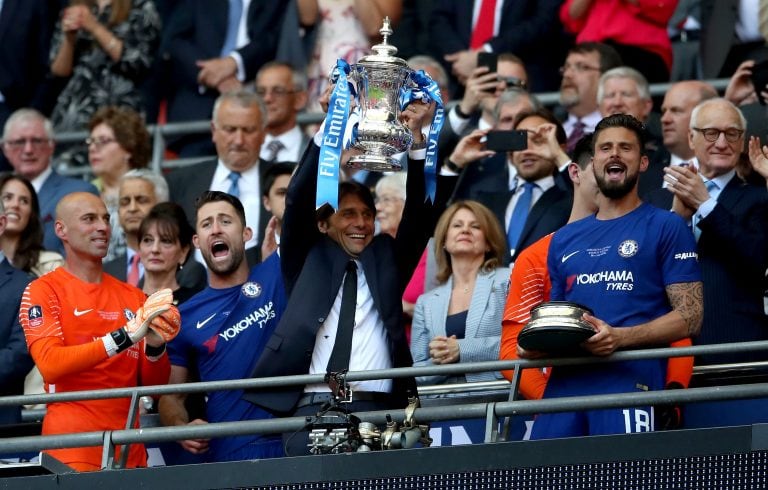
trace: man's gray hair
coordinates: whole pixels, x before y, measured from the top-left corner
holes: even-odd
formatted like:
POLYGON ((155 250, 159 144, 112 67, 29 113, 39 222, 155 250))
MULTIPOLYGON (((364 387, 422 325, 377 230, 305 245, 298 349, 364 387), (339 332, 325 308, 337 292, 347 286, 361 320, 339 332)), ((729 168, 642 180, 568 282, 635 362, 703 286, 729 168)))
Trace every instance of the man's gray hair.
POLYGON ((292 83, 295 91, 306 91, 308 86, 308 79, 306 73, 300 70, 295 69, 290 63, 275 60, 266 63, 259 69, 256 75, 256 79, 258 79, 259 75, 268 69, 278 67, 284 67, 290 70, 292 75, 292 83))
POLYGON ((41 121, 48 139, 53 140, 54 138, 54 132, 52 124, 49 119, 37 110, 30 108, 22 108, 13 112, 10 117, 6 121, 3 130, 3 140, 7 139, 7 137, 14 125, 29 121, 41 121))
POLYGON ((689 124, 689 129, 699 127, 697 120, 701 109, 710 105, 724 105, 733 109, 738 116, 741 130, 746 131, 747 129, 747 121, 741 110, 734 103, 724 98, 718 97, 705 100, 696 105, 692 111, 689 124))
POLYGON ((443 66, 433 57, 426 55, 414 55, 406 61, 409 66, 410 67, 415 70, 423 69, 425 67, 432 67, 437 73, 437 77, 434 81, 441 87, 447 87, 449 84, 448 76, 443 66))
POLYGON ((382 178, 377 181, 375 188, 375 194, 377 198, 383 192, 388 189, 394 191, 401 199, 405 200, 406 196, 406 188, 407 176, 405 172, 398 172, 383 176, 382 178))
POLYGON ((643 100, 651 100, 649 84, 646 78, 638 71, 633 68, 626 66, 621 66, 609 70, 602 74, 598 82, 597 101, 599 103, 603 100, 604 94, 604 87, 607 80, 614 78, 627 78, 633 80, 637 88, 638 96, 643 100))
POLYGON ((494 120, 498 122, 501 110, 505 105, 518 103, 520 99, 527 99, 531 106, 531 110, 538 111, 544 107, 536 96, 524 89, 516 87, 506 88, 500 96, 494 108, 493 114, 494 120))
POLYGON ((252 91, 241 90, 222 93, 215 101, 213 109, 212 118, 213 124, 216 125, 218 121, 218 112, 221 105, 224 101, 229 101, 242 108, 249 108, 254 106, 258 107, 260 113, 261 125, 262 130, 266 127, 267 121, 266 112, 266 108, 260 97, 252 91))
POLYGON ((169 189, 166 179, 158 173, 152 170, 145 168, 131 169, 120 178, 120 184, 131 179, 140 179, 150 183, 153 187, 156 199, 158 203, 162 202, 166 202, 170 200, 169 189))

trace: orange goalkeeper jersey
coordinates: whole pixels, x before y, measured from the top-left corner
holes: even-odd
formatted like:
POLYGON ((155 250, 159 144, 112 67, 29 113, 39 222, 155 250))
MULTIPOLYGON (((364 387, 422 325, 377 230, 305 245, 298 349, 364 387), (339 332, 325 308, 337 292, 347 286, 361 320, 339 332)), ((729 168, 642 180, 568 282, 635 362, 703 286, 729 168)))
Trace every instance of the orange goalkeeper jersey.
MULTIPOLYGON (((23 294, 19 316, 30 352, 43 377, 47 392, 65 392, 160 384, 167 383, 170 370, 168 358, 165 354, 154 362, 145 357, 143 340, 109 359, 101 337, 125 325, 145 299, 144 292, 103 273, 101 283, 88 283, 74 276, 63 267, 59 268, 31 282, 23 294)), ((125 429, 129 406, 129 398, 50 403, 43 424, 43 435, 125 429)), ((101 447, 46 450, 57 459, 80 470, 99 469, 101 465, 101 447)), ((132 445, 127 467, 146 466, 146 452, 142 445, 132 445)))

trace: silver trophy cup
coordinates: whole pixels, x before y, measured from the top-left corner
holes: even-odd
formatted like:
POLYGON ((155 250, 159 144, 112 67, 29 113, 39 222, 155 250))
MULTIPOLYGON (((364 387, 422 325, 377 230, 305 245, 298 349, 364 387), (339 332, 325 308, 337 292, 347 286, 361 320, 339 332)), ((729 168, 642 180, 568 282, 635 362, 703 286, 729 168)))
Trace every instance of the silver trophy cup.
POLYGON ((397 48, 388 43, 388 37, 393 33, 387 16, 380 31, 383 37, 383 42, 372 47, 373 53, 362 58, 352 67, 350 76, 356 84, 361 112, 356 137, 351 146, 364 153, 354 156, 348 162, 348 166, 374 171, 401 171, 401 163, 391 156, 408 150, 413 140, 410 130, 399 121, 400 107, 399 98, 401 91, 410 81, 411 70, 403 59, 395 56, 397 48))

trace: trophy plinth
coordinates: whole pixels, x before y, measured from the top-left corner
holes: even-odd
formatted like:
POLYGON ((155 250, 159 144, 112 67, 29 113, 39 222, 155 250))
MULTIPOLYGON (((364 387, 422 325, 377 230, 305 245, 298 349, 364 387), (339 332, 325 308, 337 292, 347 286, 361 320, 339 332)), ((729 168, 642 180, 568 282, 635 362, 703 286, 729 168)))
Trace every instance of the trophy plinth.
POLYGON ((353 66, 350 76, 356 83, 358 91, 361 115, 357 130, 357 137, 352 143, 352 148, 362 151, 362 155, 352 157, 348 162, 348 166, 374 171, 396 171, 402 168, 400 164, 392 155, 407 151, 413 140, 410 130, 399 121, 400 109, 400 93, 410 78, 411 71, 404 59, 395 56, 397 48, 387 43, 392 31, 387 16, 380 31, 383 37, 383 42, 372 47, 373 53, 364 57, 353 66))

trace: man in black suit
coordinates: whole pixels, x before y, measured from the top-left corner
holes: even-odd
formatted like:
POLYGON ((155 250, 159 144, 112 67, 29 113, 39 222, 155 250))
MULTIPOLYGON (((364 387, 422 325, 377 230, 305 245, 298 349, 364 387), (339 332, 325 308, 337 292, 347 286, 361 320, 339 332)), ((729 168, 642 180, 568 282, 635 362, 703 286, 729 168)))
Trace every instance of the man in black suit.
POLYGON ((558 19, 559 0, 506 0, 495 10, 501 19, 491 19, 491 29, 479 39, 478 25, 484 17, 480 12, 482 0, 443 0, 435 2, 429 24, 429 30, 433 56, 447 62, 446 68, 463 84, 477 65, 477 53, 481 51, 514 53, 524 61, 531 78, 531 90, 537 92, 557 89, 559 79, 557 68, 562 56, 561 28, 558 19))
MULTIPOLYGON (((509 254, 505 259, 513 261, 522 250, 544 236, 562 227, 568 219, 572 202, 572 190, 564 186, 558 177, 558 169, 570 160, 564 150, 566 139, 563 128, 552 114, 546 109, 524 111, 518 114, 513 125, 514 129, 526 131, 528 135, 527 149, 507 153, 506 158, 516 173, 510 181, 511 172, 505 163, 500 166, 497 162, 495 177, 489 172, 476 186, 461 177, 454 196, 477 200, 493 211, 507 234, 509 254), (527 214, 522 229, 513 230, 512 222, 518 202, 524 199, 527 192, 531 193, 527 214)), ((469 155, 483 156, 484 143, 479 142, 480 133, 474 133, 475 141, 465 145, 469 141, 463 140, 451 156, 451 160, 460 159, 460 152, 466 149, 469 155)))
MULTIPOLYGON (((692 112, 689 139, 700 168, 672 166, 665 168, 665 180, 674 196, 672 209, 690 222, 698 241, 697 250, 704 286, 704 319, 699 337, 694 338, 694 345, 763 340, 768 339, 768 321, 763 306, 764 276, 768 263, 768 195, 765 187, 748 185, 737 174, 735 169, 744 145, 745 119, 738 108, 726 100, 717 98, 702 102, 692 112)), ((685 426, 692 427, 768 422, 768 398, 749 401, 731 401, 689 405, 684 416, 685 426)), ((768 380, 768 373, 759 370, 746 373, 711 373, 693 377, 690 387, 764 381, 768 380)), ((765 352, 740 352, 731 354, 704 355, 696 357, 696 366, 768 360, 765 352)))
POLYGON ((246 243, 246 254, 250 266, 260 261, 259 245, 263 239, 264 231, 270 217, 262 202, 261 183, 271 163, 260 160, 259 156, 265 133, 265 110, 262 102, 256 94, 242 91, 223 94, 217 98, 213 111, 212 137, 219 158, 174 171, 167 177, 172 201, 181 205, 190 221, 196 216, 194 199, 206 190, 216 190, 233 194, 241 200, 245 208, 247 225, 253 232, 253 238, 246 243))
MULTIPOLYGON (((284 10, 282 3, 269 0, 251 0, 246 11, 241 11, 240 15, 231 10, 236 1, 206 0, 185 0, 178 6, 167 27, 163 52, 168 60, 173 90, 169 93, 168 122, 203 120, 208 119, 217 96, 221 93, 239 89, 246 80, 253 80, 259 68, 268 61, 274 59, 284 10), (230 28, 230 16, 238 18, 236 29, 230 28)), ((190 137, 176 143, 182 155, 210 154, 210 143, 198 138, 192 144, 190 137)))
MULTIPOLYGON (((344 316, 342 282, 348 281, 350 275, 357 279, 357 296, 354 318, 354 328, 346 364, 350 371, 358 371, 411 366, 412 362, 402 320, 402 295, 429 238, 435 218, 433 205, 425 200, 425 182, 423 168, 426 142, 420 131, 429 106, 416 102, 412 110, 406 110, 406 123, 414 134, 414 145, 409 154, 406 204, 396 238, 383 234, 374 236, 375 205, 369 189, 355 182, 344 182, 339 187, 339 203, 336 211, 326 204, 315 213, 315 197, 320 150, 317 144, 311 144, 289 186, 280 245, 282 270, 289 299, 283 317, 252 372, 256 377, 327 373, 327 369, 338 373, 341 369, 331 369, 332 352, 338 340, 337 332, 344 316)), ((247 394, 246 399, 273 412, 300 415, 316 415, 324 403, 334 400, 329 385, 323 384, 258 391, 247 394)), ((406 407, 408 396, 416 396, 415 379, 351 381, 351 404, 341 404, 352 412, 406 407)), ((308 454, 306 432, 286 437, 288 455, 308 454)))
POLYGON ((305 74, 292 68, 289 64, 275 61, 267 63, 258 72, 255 83, 255 91, 263 100, 266 110, 266 133, 260 156, 263 160, 271 162, 298 162, 310 140, 297 123, 297 114, 303 110, 307 102, 307 78, 305 74))
MULTIPOLYGON (((0 251, 0 396, 22 395, 24 388, 24 379, 34 365, 27 349, 23 331, 19 321, 19 307, 23 291, 31 279, 28 275, 12 266, 0 251)), ((0 425, 17 423, 21 422, 21 411, 19 406, 0 407, 0 425)), ((5 229, 7 219, 2 202, 0 202, 0 236, 5 229)))
POLYGON ((2 126, 13 111, 25 107, 32 107, 45 112, 45 87, 44 81, 49 65, 49 49, 55 15, 49 2, 45 0, 4 0, 0 5, 0 64, 3 68, 0 72, 0 126, 2 126))

